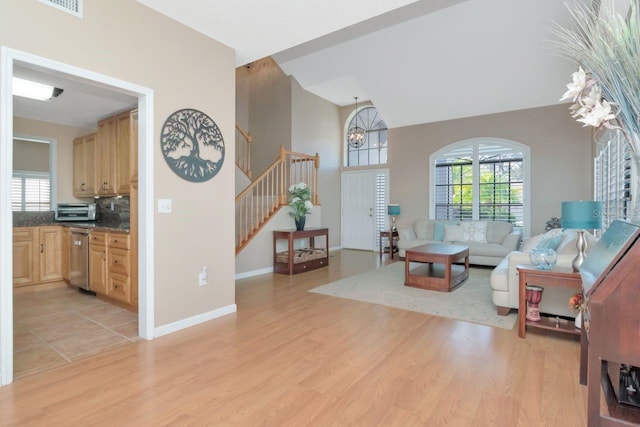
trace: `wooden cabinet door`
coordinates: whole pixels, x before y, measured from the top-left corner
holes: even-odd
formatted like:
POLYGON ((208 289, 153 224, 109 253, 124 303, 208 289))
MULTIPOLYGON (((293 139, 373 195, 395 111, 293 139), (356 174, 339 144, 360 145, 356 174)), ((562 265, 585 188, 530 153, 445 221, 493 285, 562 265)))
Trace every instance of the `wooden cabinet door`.
POLYGON ((103 245, 89 244, 89 288, 98 294, 107 295, 107 266, 106 247, 103 245))
POLYGON ((116 121, 114 116, 98 122, 97 139, 97 195, 115 195, 115 187, 116 175, 115 171, 116 129, 116 121))
POLYGON ((73 143, 73 194, 77 197, 91 197, 95 195, 96 169, 96 134, 94 133, 80 138, 76 138, 73 143))
POLYGON ((34 270, 34 227, 22 227, 13 229, 13 287, 27 286, 35 283, 34 270))
POLYGON ((60 280, 63 278, 62 273, 62 231, 60 226, 52 226, 50 227, 38 227, 39 243, 36 249, 39 255, 38 264, 39 262, 38 276, 37 280, 40 282, 60 280))
POLYGON ((116 127, 117 131, 116 140, 115 166, 116 176, 116 193, 119 195, 125 195, 130 193, 131 167, 130 168, 131 152, 131 138, 133 131, 132 126, 131 113, 127 112, 116 116, 116 127))

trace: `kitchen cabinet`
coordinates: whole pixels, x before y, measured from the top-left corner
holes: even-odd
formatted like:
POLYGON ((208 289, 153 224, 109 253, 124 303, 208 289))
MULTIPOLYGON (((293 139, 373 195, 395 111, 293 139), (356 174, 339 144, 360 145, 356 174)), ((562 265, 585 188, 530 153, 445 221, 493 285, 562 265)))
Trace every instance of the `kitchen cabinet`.
POLYGON ((93 231, 90 233, 89 246, 89 288, 97 294, 103 295, 107 295, 107 269, 106 232, 93 231))
POLYGON ((131 112, 127 112, 116 116, 116 135, 115 146, 116 156, 115 160, 116 182, 116 194, 121 195, 130 194, 131 168, 132 135, 137 135, 137 120, 133 128, 134 123, 131 112))
POLYGON ((108 242, 108 284, 107 295, 114 299, 127 303, 131 302, 130 267, 129 235, 121 233, 109 233, 108 242))
POLYGON ((16 287, 31 285, 35 283, 34 254, 34 235, 35 227, 21 227, 13 229, 13 286, 16 287))
POLYGON ((76 139, 73 141, 73 193, 75 197, 93 197, 95 194, 96 178, 95 166, 96 162, 96 132, 76 139))
POLYGON ((132 300, 130 241, 130 236, 125 233, 93 231, 90 236, 89 255, 90 289, 98 294, 117 301, 132 305, 137 307, 137 299, 132 300))
POLYGON ((111 196, 115 195, 116 181, 116 152, 117 126, 116 117, 113 116, 98 122, 97 139, 97 146, 96 169, 97 178, 96 195, 107 196, 111 196))
POLYGON ((13 260, 13 281, 14 287, 18 287, 63 280, 62 231, 62 226, 42 226, 40 227, 19 227, 14 229, 13 260))
POLYGON ((97 132, 74 140, 74 196, 79 197, 130 195, 131 178, 133 170, 132 161, 137 161, 137 110, 132 110, 98 121, 97 132))

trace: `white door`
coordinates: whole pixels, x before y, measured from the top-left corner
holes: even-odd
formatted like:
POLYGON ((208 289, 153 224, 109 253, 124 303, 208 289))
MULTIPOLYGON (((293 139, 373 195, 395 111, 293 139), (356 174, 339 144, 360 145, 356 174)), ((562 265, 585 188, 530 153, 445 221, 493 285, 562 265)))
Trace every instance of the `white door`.
POLYGON ((351 249, 374 250, 376 238, 376 172, 343 172, 342 177, 342 247, 351 249))

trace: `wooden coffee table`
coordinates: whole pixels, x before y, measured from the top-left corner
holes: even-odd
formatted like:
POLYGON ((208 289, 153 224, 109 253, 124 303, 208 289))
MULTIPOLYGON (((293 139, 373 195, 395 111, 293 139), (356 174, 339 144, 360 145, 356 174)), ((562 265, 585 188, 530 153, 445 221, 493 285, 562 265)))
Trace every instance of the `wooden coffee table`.
POLYGON ((424 289, 448 292, 454 289, 467 279, 469 274, 469 250, 468 246, 437 243, 431 243, 405 250, 405 285, 424 289), (410 262, 426 264, 421 266, 410 269, 410 262), (464 265, 454 264, 464 259, 464 265))

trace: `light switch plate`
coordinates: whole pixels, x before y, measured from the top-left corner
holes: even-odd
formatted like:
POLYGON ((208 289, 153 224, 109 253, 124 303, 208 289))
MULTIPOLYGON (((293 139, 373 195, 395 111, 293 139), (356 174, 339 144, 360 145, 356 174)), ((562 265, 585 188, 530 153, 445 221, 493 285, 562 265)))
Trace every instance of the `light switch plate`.
POLYGON ((170 199, 158 199, 158 213, 160 214, 167 213, 171 213, 172 211, 172 200, 170 199))

